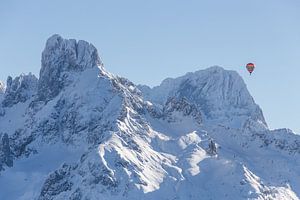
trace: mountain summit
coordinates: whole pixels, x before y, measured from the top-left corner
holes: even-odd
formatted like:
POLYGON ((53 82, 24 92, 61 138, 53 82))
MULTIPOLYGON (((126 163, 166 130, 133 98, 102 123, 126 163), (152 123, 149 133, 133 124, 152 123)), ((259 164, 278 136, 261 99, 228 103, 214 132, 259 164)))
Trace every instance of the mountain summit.
POLYGON ((42 61, 39 80, 33 74, 8 77, 6 87, 0 84, 0 199, 11 200, 19 199, 26 200, 65 200, 128 199, 132 200, 147 199, 187 200, 214 199, 299 199, 300 193, 299 177, 300 155, 300 137, 287 129, 269 130, 261 109, 254 101, 241 77, 235 71, 229 71, 217 66, 184 75, 175 79, 167 78, 158 87, 137 86, 127 79, 112 74, 106 71, 95 47, 89 43, 81 40, 65 39, 58 35, 54 35, 47 40, 42 56, 42 61))
POLYGON ((187 98, 192 103, 193 103, 202 110, 207 122, 212 121, 219 121, 219 123, 230 125, 231 127, 240 128, 250 121, 259 123, 262 129, 266 129, 267 127, 262 111, 254 101, 241 77, 234 71, 228 71, 218 66, 214 66, 207 69, 197 71, 193 73, 187 73, 186 75, 173 79, 169 78, 164 80, 159 86, 152 88, 152 89, 146 86, 139 86, 140 90, 143 91, 145 99, 155 102, 162 105, 169 97, 175 96, 179 98, 187 98))
POLYGON ((46 43, 46 46, 42 54, 42 67, 40 71, 40 77, 38 87, 38 94, 41 100, 47 100, 56 96, 60 91, 66 82, 65 79, 67 80, 68 72, 80 72, 90 68, 98 67, 103 65, 100 59, 96 48, 91 44, 85 41, 81 40, 77 41, 73 39, 64 39, 58 35, 54 35, 48 39, 46 43))

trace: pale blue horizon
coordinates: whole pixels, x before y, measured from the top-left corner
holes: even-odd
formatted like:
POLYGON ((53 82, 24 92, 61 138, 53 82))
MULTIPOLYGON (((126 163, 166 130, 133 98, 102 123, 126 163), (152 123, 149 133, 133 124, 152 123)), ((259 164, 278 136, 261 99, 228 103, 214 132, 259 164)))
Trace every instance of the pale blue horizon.
POLYGON ((152 86, 159 85, 162 80, 168 77, 175 77, 215 65, 221 66, 226 69, 237 71, 244 79, 250 92, 263 111, 270 129, 289 128, 300 134, 300 93, 300 79, 298 74, 300 54, 300 2, 296 0, 266 0, 240 1, 236 0, 220 1, 189 1, 184 2, 175 0, 141 2, 136 0, 122 1, 103 1, 89 0, 79 3, 68 0, 62 1, 56 0, 50 1, 38 0, 22 1, 13 0, 0 3, 0 80, 5 81, 8 75, 15 77, 20 74, 31 72, 38 76, 40 65, 41 54, 47 38, 56 33, 65 38, 82 39, 92 43, 98 50, 107 70, 127 78, 137 84, 146 84, 152 86), (253 62, 258 66, 251 77, 246 71, 245 64, 249 62, 253 62))

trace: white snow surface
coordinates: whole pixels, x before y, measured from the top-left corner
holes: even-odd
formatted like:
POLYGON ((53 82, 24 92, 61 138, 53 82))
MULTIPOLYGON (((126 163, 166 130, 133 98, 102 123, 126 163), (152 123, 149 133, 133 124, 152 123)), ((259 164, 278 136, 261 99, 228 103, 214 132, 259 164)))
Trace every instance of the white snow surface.
POLYGON ((66 199, 79 200, 94 200, 98 199, 117 200, 163 199, 167 200, 252 199, 296 200, 300 198, 300 137, 287 129, 269 130, 265 121, 261 110, 249 93, 243 80, 236 72, 224 70, 220 67, 213 67, 195 72, 175 79, 167 79, 159 86, 152 88, 145 86, 137 86, 128 80, 114 75, 106 71, 94 47, 88 42, 62 39, 59 35, 54 35, 47 42, 43 55, 41 76, 38 82, 30 84, 30 95, 20 99, 20 94, 24 94, 24 90, 0 91, 0 102, 4 102, 0 106, 0 200, 62 200, 66 199), (216 154, 211 154, 209 146, 212 140, 218 149, 216 154))

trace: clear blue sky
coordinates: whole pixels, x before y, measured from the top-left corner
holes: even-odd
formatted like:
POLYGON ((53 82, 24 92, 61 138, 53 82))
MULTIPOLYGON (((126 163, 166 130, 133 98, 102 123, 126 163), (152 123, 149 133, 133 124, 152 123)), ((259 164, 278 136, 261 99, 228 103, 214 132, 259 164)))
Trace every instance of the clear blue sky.
POLYGON ((66 38, 84 39, 94 44, 98 49, 107 69, 114 73, 128 78, 136 83, 147 84, 151 86, 158 85, 165 77, 174 77, 214 65, 220 65, 227 69, 236 70, 243 77, 256 101, 262 108, 270 128, 288 127, 300 133, 300 28, 300 0, 253 0, 249 1, 233 0, 220 1, 212 0, 178 1, 174 0, 132 1, 114 1, 88 0, 84 1, 64 0, 30 0, 24 1, 10 0, 0 2, 0 79, 5 80, 8 75, 15 76, 23 72, 32 72, 37 75, 40 68, 40 57, 46 40, 51 34, 58 33, 66 38), (256 62, 257 68, 251 77, 245 72, 244 65, 248 62, 256 62))

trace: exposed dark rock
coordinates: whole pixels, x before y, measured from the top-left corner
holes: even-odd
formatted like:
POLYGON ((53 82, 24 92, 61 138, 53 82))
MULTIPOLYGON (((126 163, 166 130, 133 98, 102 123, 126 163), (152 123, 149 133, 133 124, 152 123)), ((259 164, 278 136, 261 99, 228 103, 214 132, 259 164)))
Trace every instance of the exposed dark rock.
POLYGON ((54 196, 59 194, 63 192, 71 190, 73 183, 68 180, 69 176, 70 176, 70 172, 72 169, 72 167, 68 165, 64 164, 61 168, 62 169, 57 170, 48 177, 43 186, 40 193, 39 200, 50 200, 54 198, 54 196))
POLYGON ((5 133, 2 137, 0 148, 0 170, 5 164, 8 167, 13 167, 13 157, 12 152, 10 146, 9 138, 7 134, 5 133))
POLYGON ((4 98, 2 104, 5 107, 10 107, 20 102, 24 102, 26 101, 33 96, 36 92, 38 79, 34 76, 34 75, 31 74, 27 75, 23 75, 19 76, 14 79, 13 78, 9 76, 7 80, 7 86, 5 91, 4 98))

